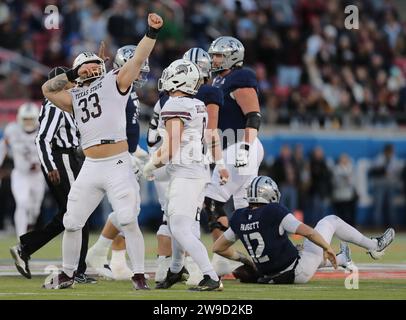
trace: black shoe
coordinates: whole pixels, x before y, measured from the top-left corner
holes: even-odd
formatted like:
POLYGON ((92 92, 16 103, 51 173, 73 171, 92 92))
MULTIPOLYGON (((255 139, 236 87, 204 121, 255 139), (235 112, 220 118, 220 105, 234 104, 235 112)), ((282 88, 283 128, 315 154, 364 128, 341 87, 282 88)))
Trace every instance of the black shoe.
POLYGON ((144 274, 142 273, 137 273, 139 274, 133 274, 135 275, 131 278, 134 288, 137 290, 150 290, 149 286, 148 285, 144 274))
POLYGON ((217 281, 213 280, 209 275, 204 275, 204 277, 201 281, 198 286, 189 288, 189 290, 194 291, 222 291, 223 289, 223 285, 220 279, 217 281))
POLYGON ((61 273, 56 275, 49 280, 49 282, 45 283, 44 283, 42 287, 46 289, 65 289, 73 286, 74 282, 74 277, 70 277, 67 275, 62 271, 61 273))
POLYGON ((188 272, 187 271, 184 266, 179 273, 172 273, 170 270, 170 268, 168 269, 166 277, 164 281, 158 283, 155 288, 158 289, 167 289, 174 285, 174 284, 178 282, 182 282, 184 278, 184 274, 188 272))
POLYGON ((11 248, 10 247, 10 252, 14 260, 15 264, 16 267, 20 274, 29 279, 31 279, 31 274, 28 261, 29 261, 30 257, 24 253, 22 246, 19 244, 15 246, 11 248))
POLYGON ((97 283, 97 280, 94 278, 90 277, 84 273, 79 273, 81 274, 76 274, 74 278, 74 282, 76 283, 83 284, 92 284, 97 283))

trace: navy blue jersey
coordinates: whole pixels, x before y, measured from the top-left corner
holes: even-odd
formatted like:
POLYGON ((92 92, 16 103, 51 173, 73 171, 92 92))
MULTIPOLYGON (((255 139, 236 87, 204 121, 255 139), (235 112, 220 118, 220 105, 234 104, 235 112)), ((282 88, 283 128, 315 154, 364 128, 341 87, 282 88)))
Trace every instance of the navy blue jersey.
POLYGON ((159 99, 160 109, 162 109, 166 102, 169 98, 170 97, 168 93, 166 91, 159 93, 159 99))
POLYGON ((140 129, 138 120, 139 116, 139 102, 138 97, 134 89, 133 89, 131 93, 127 102, 126 111, 126 126, 127 140, 129 148, 130 153, 136 152, 135 151, 139 142, 140 129))
POLYGON ((220 110, 223 105, 224 101, 222 93, 222 91, 218 88, 205 84, 204 84, 199 88, 198 92, 195 97, 196 98, 202 101, 206 106, 210 104, 215 104, 219 106, 220 110))
POLYGON ((290 213, 287 208, 277 203, 271 203, 255 209, 247 208, 240 209, 235 211, 230 220, 230 227, 240 240, 253 259, 259 272, 264 275, 271 275, 282 271, 292 264, 298 256, 298 251, 289 239, 286 232, 280 235, 279 230, 280 224, 284 217, 290 213))
POLYGON ((236 68, 224 77, 218 76, 213 80, 213 86, 221 89, 223 94, 224 103, 223 107, 219 111, 219 118, 218 127, 223 131, 227 129, 231 129, 236 133, 238 129, 245 129, 246 120, 245 116, 237 102, 232 98, 230 94, 237 89, 242 88, 253 88, 257 91, 257 82, 255 73, 252 70, 244 68, 236 68))

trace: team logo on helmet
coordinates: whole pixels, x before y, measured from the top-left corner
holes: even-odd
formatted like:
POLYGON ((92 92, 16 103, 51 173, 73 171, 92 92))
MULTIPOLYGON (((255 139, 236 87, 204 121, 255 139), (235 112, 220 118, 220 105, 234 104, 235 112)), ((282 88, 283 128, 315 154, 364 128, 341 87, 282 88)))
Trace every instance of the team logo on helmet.
POLYGON ((178 66, 177 66, 175 70, 176 70, 176 75, 178 75, 184 73, 186 76, 188 73, 188 65, 183 64, 178 66))

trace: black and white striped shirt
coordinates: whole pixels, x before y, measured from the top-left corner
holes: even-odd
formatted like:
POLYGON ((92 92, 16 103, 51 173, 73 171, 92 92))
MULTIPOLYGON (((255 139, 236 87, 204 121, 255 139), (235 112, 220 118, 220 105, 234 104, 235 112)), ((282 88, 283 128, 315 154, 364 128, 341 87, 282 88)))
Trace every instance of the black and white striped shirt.
POLYGON ((36 138, 36 144, 40 160, 47 173, 53 170, 57 169, 52 154, 52 149, 57 147, 67 149, 79 147, 80 142, 79 141, 80 134, 73 116, 69 113, 63 111, 46 99, 42 105, 39 119, 40 125, 38 134, 36 138))

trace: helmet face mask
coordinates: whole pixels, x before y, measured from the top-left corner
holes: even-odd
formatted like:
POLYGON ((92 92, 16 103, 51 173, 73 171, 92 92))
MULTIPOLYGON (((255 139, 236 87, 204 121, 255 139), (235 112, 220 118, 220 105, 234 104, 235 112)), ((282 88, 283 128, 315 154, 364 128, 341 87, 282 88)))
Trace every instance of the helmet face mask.
POLYGON ((167 68, 163 70, 161 77, 158 81, 158 90, 171 92, 178 91, 191 95, 195 95, 198 91, 203 82, 203 78, 199 68, 196 64, 191 61, 183 59, 179 59, 171 63, 167 68))
POLYGON ((34 131, 38 128, 39 124, 38 120, 39 114, 39 110, 37 106, 33 103, 27 102, 29 103, 25 103, 19 107, 17 115, 17 121, 24 131, 30 133, 34 131))
POLYGON ((75 59, 73 63, 73 69, 77 68, 79 69, 82 65, 90 63, 95 63, 99 64, 99 67, 97 68, 92 69, 92 75, 89 76, 85 78, 80 77, 76 79, 77 84, 82 84, 85 82, 101 77, 105 74, 106 74, 106 69, 105 64, 103 59, 102 59, 92 52, 82 52, 82 53, 78 55, 75 59))
MULTIPOLYGON (((121 68, 127 61, 133 57, 136 47, 135 45, 127 45, 118 49, 113 63, 114 68, 121 68)), ((140 88, 144 86, 147 83, 148 79, 147 77, 150 71, 149 62, 147 58, 142 65, 138 79, 135 80, 133 84, 135 87, 140 88)))
POLYGON ((250 184, 247 188, 247 200, 249 204, 262 204, 275 203, 279 203, 281 195, 277 185, 274 180, 269 177, 265 176, 259 176, 254 178, 250 184))
POLYGON ((221 62, 216 61, 215 66, 212 63, 212 72, 218 73, 219 72, 230 69, 234 67, 243 65, 244 55, 245 49, 241 42, 237 39, 233 37, 226 36, 222 36, 214 40, 211 44, 209 48, 208 52, 212 60, 218 60, 218 58, 214 58, 215 55, 220 55, 224 56, 221 62))

